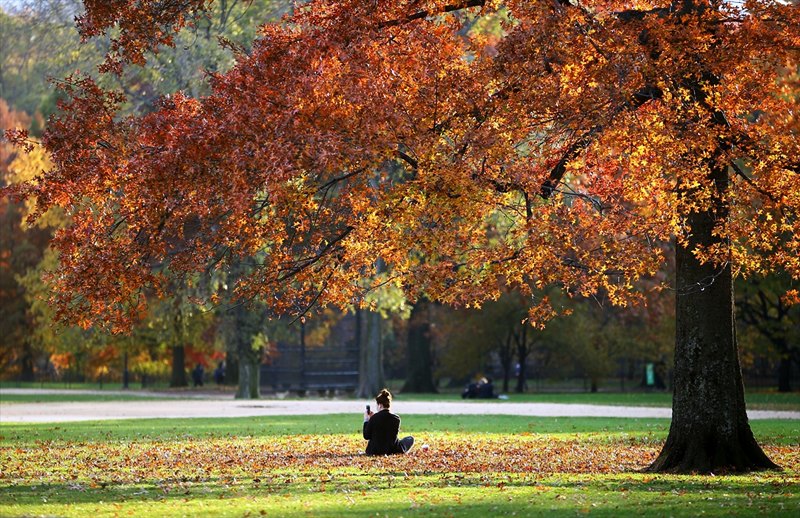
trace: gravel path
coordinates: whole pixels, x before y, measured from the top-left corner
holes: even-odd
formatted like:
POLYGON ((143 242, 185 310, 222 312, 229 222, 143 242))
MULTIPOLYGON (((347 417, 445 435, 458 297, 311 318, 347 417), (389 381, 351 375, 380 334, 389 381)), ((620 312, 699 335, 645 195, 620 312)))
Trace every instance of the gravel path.
MULTIPOLYGON (((365 402, 358 400, 305 399, 297 400, 264 399, 250 401, 219 397, 215 399, 188 399, 125 401, 14 403, 2 404, 2 394, 21 393, 34 394, 34 390, 3 389, 0 393, 0 422, 56 422, 119 419, 152 418, 230 417, 284 415, 317 415, 346 413, 361 414, 365 402)), ((670 408, 613 406, 577 404, 519 403, 498 401, 484 402, 448 402, 394 401, 393 410, 400 414, 481 415, 507 415, 573 417, 671 418, 670 408)), ((752 410, 748 412, 749 419, 800 419, 800 411, 770 411, 752 410)))

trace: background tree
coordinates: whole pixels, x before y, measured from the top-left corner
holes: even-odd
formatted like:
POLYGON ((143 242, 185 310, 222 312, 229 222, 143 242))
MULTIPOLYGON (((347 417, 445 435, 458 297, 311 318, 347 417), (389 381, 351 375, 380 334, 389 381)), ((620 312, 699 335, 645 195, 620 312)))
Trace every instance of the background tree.
POLYGON ((390 340, 397 340, 397 322, 404 322, 407 326, 412 310, 403 292, 391 282, 392 274, 386 271, 384 261, 380 259, 375 262, 375 275, 362 281, 364 292, 362 302, 355 305, 354 311, 356 319, 356 338, 359 349, 359 383, 356 393, 358 397, 374 397, 378 391, 386 386, 385 368, 385 344, 390 340))
POLYGON ((771 356, 778 357, 777 387, 780 392, 791 392, 791 374, 793 365, 800 365, 800 306, 792 304, 785 294, 785 287, 792 282, 784 275, 773 275, 766 278, 741 280, 737 285, 737 296, 736 301, 739 319, 757 333, 758 337, 753 337, 755 341, 766 341, 768 349, 772 352, 771 356))
POLYGON ((431 312, 431 302, 423 296, 418 299, 412 306, 407 326, 406 365, 406 379, 402 389, 403 392, 418 393, 435 393, 437 390, 433 375, 433 337, 431 312))
MULTIPOLYGON (((0 331, 3 337, 3 346, 0 355, 0 371, 12 373, 17 372, 22 381, 33 381, 35 365, 47 359, 40 358, 45 351, 40 340, 36 339, 35 315, 30 296, 31 288, 22 278, 41 261, 53 231, 44 219, 40 225, 28 226, 24 220, 28 213, 24 204, 14 204, 6 197, 0 201, 0 265, 0 314, 0 331)), ((47 155, 39 148, 29 154, 19 153, 7 143, 0 141, 0 186, 19 179, 28 180, 47 168, 47 155)), ((5 100, 0 99, 0 127, 29 127, 32 119, 24 113, 9 107, 5 100)))
POLYGON ((457 310, 446 314, 443 319, 448 327, 445 332, 448 347, 442 358, 443 367, 446 371, 465 378, 485 373, 490 355, 495 354, 499 360, 503 378, 502 391, 508 393, 510 380, 514 373, 514 363, 517 354, 515 336, 521 335, 525 317, 528 307, 514 294, 504 294, 496 301, 488 301, 481 308, 457 310))
MULTIPOLYGON (((90 45, 80 45, 80 36, 74 25, 74 17, 83 10, 82 2, 75 0, 24 0, 17 2, 0 2, 0 48, 0 90, 9 96, 13 105, 27 107, 34 115, 31 121, 2 120, 1 127, 29 127, 33 136, 41 133, 45 117, 58 111, 56 105, 61 97, 50 82, 78 69, 91 73, 102 56, 111 49, 108 38, 95 39, 90 45)), ((129 68, 120 76, 92 74, 105 86, 119 88, 127 94, 128 100, 121 109, 125 114, 151 110, 159 95, 181 89, 198 94, 209 91, 205 79, 207 70, 225 70, 233 64, 233 51, 219 46, 218 37, 227 38, 231 45, 247 46, 252 40, 259 22, 281 14, 290 5, 286 2, 226 0, 217 4, 193 25, 174 35, 177 46, 150 56, 154 66, 144 69, 129 68)), ((28 297, 16 289, 12 299, 20 311, 8 313, 21 315, 24 307, 33 308, 26 319, 9 320, 9 325, 21 336, 34 336, 42 351, 64 358, 76 358, 71 340, 80 340, 84 345, 103 348, 96 339, 88 339, 88 335, 100 337, 100 329, 88 332, 52 326, 55 314, 28 297)), ((157 304, 159 310, 148 315, 156 319, 151 328, 170 331, 165 335, 176 337, 176 325, 164 326, 165 320, 179 321, 187 314, 192 322, 200 312, 185 300, 177 302, 182 296, 177 291, 172 299, 173 311, 157 304)), ((50 166, 42 160, 43 153, 36 149, 32 155, 14 153, 14 163, 7 179, 12 182, 28 181, 50 166)), ((29 265, 24 278, 29 292, 43 296, 49 293, 37 278, 45 271, 45 265, 29 265)), ((174 348, 177 358, 173 358, 173 386, 186 385, 184 364, 192 360, 188 356, 180 359, 181 343, 174 348)), ((141 360, 151 366, 135 369, 150 377, 163 374, 159 360, 144 354, 141 360)), ((51 211, 38 225, 55 227, 64 226, 63 216, 51 211)), ((19 246, 26 241, 13 233, 7 234, 19 246)), ((96 351, 86 349, 77 356, 88 359, 96 351)), ((151 353, 163 354, 163 339, 151 353)), ((134 346, 133 357, 138 357, 138 346, 134 346)), ((46 263, 52 270, 55 258, 46 263)), ((36 253, 42 258, 43 247, 36 253)))

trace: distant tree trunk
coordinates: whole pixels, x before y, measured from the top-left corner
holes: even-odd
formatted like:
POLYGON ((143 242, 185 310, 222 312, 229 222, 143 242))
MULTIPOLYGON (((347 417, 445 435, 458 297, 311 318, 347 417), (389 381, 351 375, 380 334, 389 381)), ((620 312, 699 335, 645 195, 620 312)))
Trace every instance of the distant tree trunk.
POLYGON ((239 375, 239 366, 238 355, 235 348, 231 348, 230 344, 228 344, 229 349, 226 352, 224 379, 224 384, 229 385, 238 385, 239 375))
POLYGON ((500 359, 503 372, 503 392, 508 394, 511 374, 511 366, 514 357, 513 340, 513 331, 508 331, 505 342, 500 349, 500 359))
POLYGON ((185 368, 185 355, 184 344, 172 346, 172 366, 170 382, 170 387, 184 387, 188 385, 185 368))
POLYGON ((305 324, 301 318, 299 329, 299 371, 298 379, 299 389, 298 394, 304 397, 307 393, 306 357, 305 324))
POLYGON ((128 352, 126 349, 123 354, 123 360, 122 383, 122 389, 129 389, 129 380, 128 357, 128 352))
POLYGON ((527 374, 526 370, 527 358, 530 351, 528 345, 527 336, 529 324, 523 324, 520 334, 516 335, 515 336, 517 344, 517 357, 520 365, 517 380, 516 393, 524 393, 527 382, 527 374))
POLYGON ((233 309, 232 320, 233 327, 228 331, 233 332, 233 339, 236 345, 236 353, 238 365, 238 378, 237 391, 235 397, 239 399, 260 399, 260 356, 257 351, 253 349, 251 340, 254 334, 250 315, 244 305, 240 304, 233 309))
POLYGON ((21 358, 20 359, 21 365, 20 380, 24 382, 31 382, 35 381, 34 364, 34 357, 32 349, 30 345, 26 340, 23 345, 21 358))
MULTIPOLYGON (((778 371, 778 392, 791 392, 792 389, 791 384, 791 376, 792 360, 787 351, 781 355, 778 371)), ((783 347, 777 350, 788 351, 788 347, 783 339, 783 347)))
POLYGON ((359 383, 357 394, 359 398, 373 398, 385 385, 383 364, 382 317, 378 312, 360 310, 356 310, 356 338, 359 351, 359 383))
POLYGON ((185 354, 184 345, 186 337, 186 326, 185 315, 181 307, 182 301, 182 296, 175 296, 174 301, 174 310, 173 325, 177 343, 172 346, 172 365, 170 382, 169 386, 175 388, 188 386, 188 382, 185 369, 185 354))
POLYGON ((420 393, 434 393, 438 391, 433 381, 431 345, 432 340, 429 311, 429 301, 423 297, 418 300, 412 308, 408 326, 407 355, 407 372, 406 381, 403 387, 403 392, 420 393))
POLYGON ((676 300, 676 318, 677 322, 673 392, 672 419, 668 437, 660 455, 648 469, 652 472, 708 473, 723 470, 743 471, 777 467, 766 456, 754 438, 746 416, 743 382, 738 356, 734 314, 732 272, 730 265, 701 264, 692 252, 696 247, 719 244, 720 240, 713 233, 715 223, 728 216, 721 196, 727 189, 727 171, 717 167, 712 177, 717 189, 717 199, 714 207, 689 214, 688 221, 692 234, 686 246, 676 246, 677 289, 676 300))
POLYGON ((253 361, 249 359, 248 361, 240 361, 238 371, 238 387, 235 397, 238 399, 256 399, 260 398, 260 366, 257 361, 253 361))

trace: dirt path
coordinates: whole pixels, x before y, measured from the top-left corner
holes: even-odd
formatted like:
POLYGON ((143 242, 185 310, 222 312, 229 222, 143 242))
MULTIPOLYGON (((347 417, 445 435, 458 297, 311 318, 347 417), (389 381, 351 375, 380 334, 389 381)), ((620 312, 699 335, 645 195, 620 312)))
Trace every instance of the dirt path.
MULTIPOLYGON (((247 401, 221 396, 215 399, 179 398, 164 400, 76 402, 2 403, 2 394, 21 393, 36 393, 30 390, 3 389, 0 393, 0 422, 58 422, 92 420, 152 418, 233 417, 281 415, 317 415, 346 413, 361 414, 365 402, 358 400, 305 399, 295 400, 266 399, 247 401)), ((498 401, 486 402, 467 401, 463 402, 408 402, 396 401, 392 409, 400 414, 485 415, 509 415, 567 417, 670 418, 672 413, 669 408, 539 403, 519 403, 498 401)), ((748 412, 749 419, 800 419, 800 411, 766 411, 754 410, 748 412)))

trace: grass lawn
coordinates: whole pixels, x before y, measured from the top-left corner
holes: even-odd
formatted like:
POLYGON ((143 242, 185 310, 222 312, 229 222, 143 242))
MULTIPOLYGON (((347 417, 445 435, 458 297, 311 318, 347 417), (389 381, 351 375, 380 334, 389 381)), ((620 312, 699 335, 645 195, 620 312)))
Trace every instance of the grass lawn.
MULTIPOLYGON (((5 403, 115 401, 150 399, 170 399, 184 397, 232 397, 232 393, 212 387, 201 390, 186 389, 174 390, 165 389, 161 392, 132 389, 123 393, 116 385, 112 386, 106 385, 108 393, 87 393, 27 394, 10 394, 2 390, 6 388, 19 388, 9 383, 0 383, 0 402, 5 403)), ((493 400, 498 403, 509 402, 557 403, 574 404, 590 404, 620 406, 641 406, 670 407, 672 394, 668 392, 631 392, 625 393, 601 392, 597 393, 545 393, 509 394, 509 400, 493 400)), ((746 397, 748 410, 787 410, 800 411, 800 392, 785 393, 771 392, 747 392, 746 397)), ((464 401, 458 393, 427 394, 404 394, 400 393, 395 395, 398 401, 464 401)), ((64 383, 42 384, 36 383, 21 388, 66 389, 64 383)), ((97 390, 97 385, 86 384, 72 388, 97 390)), ((298 399, 295 395, 286 399, 298 399)), ((486 400, 465 400, 478 402, 486 400)), ((264 398, 275 397, 268 394, 264 398)))
POLYGON ((373 458, 361 455, 364 445, 357 415, 335 415, 217 419, 161 419, 66 423, 0 424, 0 516, 181 516, 185 515, 236 516, 407 516, 582 515, 613 516, 637 514, 652 516, 738 515, 797 516, 800 510, 800 422, 783 420, 753 421, 754 432, 769 454, 785 470, 743 475, 687 476, 640 474, 640 470, 657 455, 670 421, 661 419, 555 418, 507 416, 404 416, 403 430, 416 436, 418 445, 409 455, 373 458), (425 442, 431 446, 427 452, 418 447, 425 442))
POLYGON ((70 394, 66 393, 50 394, 9 394, 0 392, 0 403, 28 403, 51 402, 85 402, 108 401, 131 401, 154 400, 171 400, 175 397, 162 396, 141 392, 134 392, 127 394, 112 393, 110 394, 88 394, 80 393, 70 394))
MULTIPOLYGON (((594 393, 580 392, 578 393, 544 393, 508 394, 509 402, 555 403, 578 404, 589 404, 623 406, 639 406, 670 407, 672 402, 672 392, 602 392, 594 393)), ((783 393, 773 392, 747 392, 746 396, 747 408, 763 410, 800 410, 800 392, 783 393)), ((398 394, 396 400, 421 401, 439 400, 444 401, 464 401, 459 394, 451 393, 441 394, 398 394)), ((469 401, 483 401, 481 400, 465 400, 469 401)))

